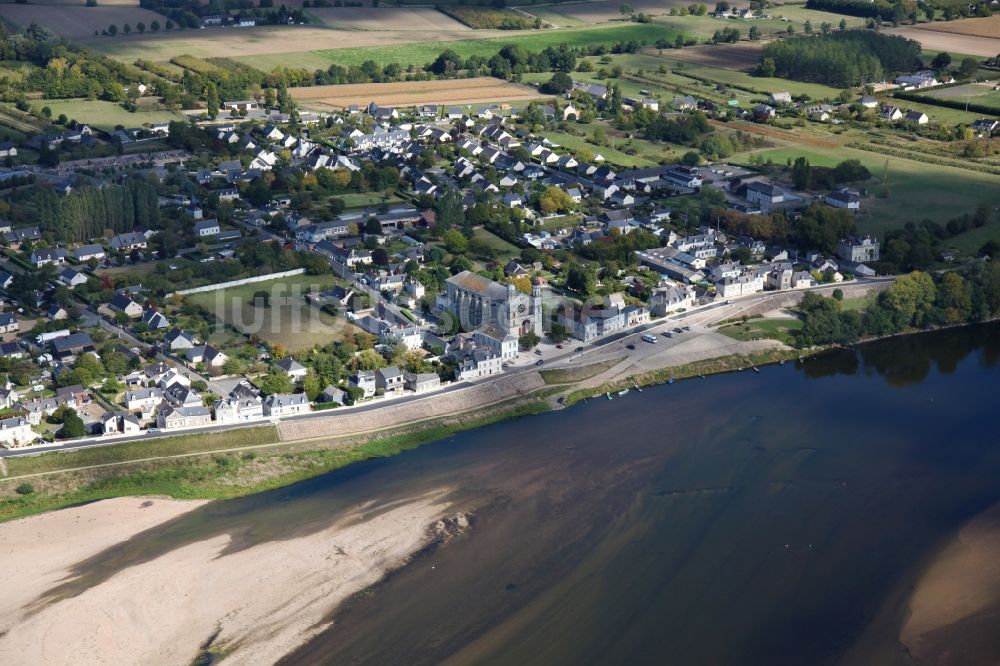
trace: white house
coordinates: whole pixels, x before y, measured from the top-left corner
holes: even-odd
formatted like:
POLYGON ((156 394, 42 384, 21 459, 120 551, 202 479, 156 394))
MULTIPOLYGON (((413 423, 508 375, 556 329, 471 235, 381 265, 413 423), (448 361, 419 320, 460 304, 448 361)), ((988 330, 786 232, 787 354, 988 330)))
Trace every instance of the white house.
POLYGON ((31 445, 38 438, 38 434, 33 431, 29 422, 26 418, 18 416, 0 420, 0 446, 7 448, 17 448, 31 445))
POLYGON ((303 394, 274 394, 269 396, 264 400, 263 407, 263 414, 268 417, 279 417, 305 413, 310 410, 310 405, 307 397, 303 394))

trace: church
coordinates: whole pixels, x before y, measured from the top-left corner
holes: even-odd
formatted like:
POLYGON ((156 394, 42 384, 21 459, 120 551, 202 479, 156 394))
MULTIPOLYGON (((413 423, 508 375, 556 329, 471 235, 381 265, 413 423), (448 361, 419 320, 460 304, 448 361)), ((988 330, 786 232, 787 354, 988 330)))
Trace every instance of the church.
POLYGON ((471 331, 487 326, 495 327, 517 338, 529 332, 539 336, 543 335, 542 319, 541 288, 535 284, 530 295, 519 292, 513 284, 505 286, 470 271, 464 271, 446 280, 446 293, 438 304, 445 310, 458 319, 462 330, 471 331))

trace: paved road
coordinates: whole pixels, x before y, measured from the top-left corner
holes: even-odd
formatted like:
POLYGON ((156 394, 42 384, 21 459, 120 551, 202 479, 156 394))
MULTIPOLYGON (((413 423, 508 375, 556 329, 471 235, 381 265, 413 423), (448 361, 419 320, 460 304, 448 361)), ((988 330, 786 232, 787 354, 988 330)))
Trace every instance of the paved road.
MULTIPOLYGON (((787 297, 787 292, 765 292, 737 299, 730 303, 715 303, 694 308, 689 311, 618 333, 588 344, 571 341, 565 343, 562 350, 552 344, 539 345, 540 355, 522 353, 505 374, 500 377, 454 383, 432 394, 409 395, 389 400, 364 403, 356 406, 336 409, 338 415, 359 413, 381 409, 392 409, 401 404, 431 397, 438 397, 481 383, 491 383, 512 373, 528 372, 551 367, 562 367, 600 361, 626 353, 637 360, 664 350, 663 341, 653 344, 641 342, 641 335, 649 331, 659 336, 676 327, 690 325, 696 330, 692 333, 677 334, 668 344, 677 344, 697 333, 697 329, 727 319, 740 316, 742 312, 753 306, 787 297), (626 350, 629 343, 636 344, 636 350, 626 350), (585 349, 580 352, 573 351, 582 345, 585 349), (544 361, 542 366, 535 365, 539 359, 544 361)), ((14 457, 54 451, 69 451, 141 440, 145 441, 184 434, 215 432, 265 425, 270 422, 266 419, 246 424, 211 426, 177 431, 155 432, 134 436, 106 438, 99 437, 77 440, 69 444, 14 450, 0 449, 0 457, 14 457)), ((142 343, 115 325, 94 314, 105 329, 146 347, 142 343)), ((287 418, 284 420, 324 418, 331 416, 331 412, 324 410, 287 418)), ((894 277, 863 280, 850 284, 873 284, 891 282, 894 277)), ((823 285, 809 290, 830 290, 832 285, 823 285)))

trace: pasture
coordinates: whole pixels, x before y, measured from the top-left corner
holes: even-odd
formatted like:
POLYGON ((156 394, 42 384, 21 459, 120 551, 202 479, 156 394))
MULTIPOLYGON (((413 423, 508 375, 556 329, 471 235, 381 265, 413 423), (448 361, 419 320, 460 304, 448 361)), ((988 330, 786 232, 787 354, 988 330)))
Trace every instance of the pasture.
POLYGON ((300 351, 341 339, 346 333, 361 331, 343 319, 326 314, 305 301, 304 295, 308 289, 314 292, 330 288, 335 281, 332 275, 316 276, 300 275, 221 290, 188 295, 185 299, 206 309, 220 322, 228 325, 248 336, 253 335, 273 345, 280 343, 290 352, 300 351), (253 297, 260 292, 268 294, 267 303, 253 297))
POLYGON ((127 127, 137 127, 145 124, 183 120, 183 116, 176 112, 168 111, 130 112, 119 105, 112 102, 97 100, 74 99, 64 100, 38 100, 32 103, 40 108, 46 106, 51 109, 53 119, 64 113, 69 118, 102 130, 113 130, 118 124, 127 127))
POLYGON ((495 101, 531 100, 543 97, 536 89, 490 77, 479 77, 467 79, 336 85, 293 88, 289 90, 292 97, 306 107, 315 107, 320 109, 343 108, 353 104, 363 105, 373 101, 381 105, 392 106, 412 106, 422 104, 471 104, 495 101))
MULTIPOLYGON (((108 6, 86 7, 81 5, 60 5, 57 9, 50 5, 36 5, 4 4, 0 5, 0 17, 22 29, 33 23, 40 25, 62 37, 79 40, 94 39, 95 30, 98 33, 115 24, 120 32, 127 23, 134 29, 139 22, 143 22, 148 28, 152 21, 158 21, 161 25, 165 23, 165 18, 159 14, 134 6, 108 6)), ((120 33, 118 37, 105 37, 100 39, 110 41, 125 38, 120 33)))

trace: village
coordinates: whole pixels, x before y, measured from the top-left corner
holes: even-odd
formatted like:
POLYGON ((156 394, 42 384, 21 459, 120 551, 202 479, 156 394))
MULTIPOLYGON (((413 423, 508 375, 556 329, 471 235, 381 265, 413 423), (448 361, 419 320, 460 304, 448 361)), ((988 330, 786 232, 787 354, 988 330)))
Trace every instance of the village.
MULTIPOLYGON (((193 128, 177 123, 127 130, 99 139, 87 128, 36 140, 56 150, 61 142, 138 141, 184 132, 212 147, 197 154, 182 148, 145 163, 102 158, 90 166, 96 182, 108 185, 140 176, 163 223, 61 243, 38 226, 3 228, 6 270, 0 277, 6 296, 0 362, 7 373, 0 444, 9 448, 45 446, 57 438, 124 436, 291 418, 340 406, 432 393, 457 383, 482 381, 545 362, 536 346, 589 345, 699 307, 763 294, 873 278, 880 258, 879 239, 855 233, 852 218, 864 204, 864 193, 843 182, 818 195, 726 163, 678 163, 633 169, 614 168, 601 157, 567 150, 534 129, 571 120, 610 91, 580 84, 567 103, 465 107, 350 107, 339 113, 271 111, 255 100, 223 102, 220 115, 193 128), (321 274, 320 287, 294 295, 311 319, 337 320, 328 342, 293 349, 289 328, 266 340, 249 329, 235 332, 223 313, 191 309, 193 294, 225 294, 243 284, 266 300, 268 286, 305 286, 321 274), (400 188, 401 197, 343 210, 298 207, 292 196, 270 197, 257 187, 290 173, 330 187, 400 188), (816 246, 775 242, 732 230, 773 215, 823 226, 816 246), (707 198, 738 223, 690 219, 690 208, 670 204, 707 198), (130 278, 129 266, 154 267, 146 286, 97 277, 105 268, 130 278), (268 245, 284 271, 265 271, 246 257, 268 245), (179 288, 192 273, 233 277, 188 289, 179 288)), ((70 197, 76 185, 63 166, 21 169, 70 197)), ((697 101, 678 100, 679 114, 700 113, 697 101)), ((651 101, 623 99, 626 109, 650 108, 651 101)), ((776 108, 794 103, 775 93, 776 108)))

